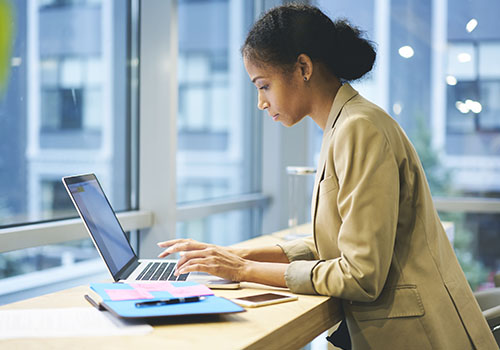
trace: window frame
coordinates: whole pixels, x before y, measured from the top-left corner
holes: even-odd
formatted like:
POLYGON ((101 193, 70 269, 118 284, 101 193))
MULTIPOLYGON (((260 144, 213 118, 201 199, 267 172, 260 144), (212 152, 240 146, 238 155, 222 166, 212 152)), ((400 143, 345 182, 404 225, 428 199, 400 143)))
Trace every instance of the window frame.
MULTIPOLYGON (((176 238, 176 226, 178 222, 205 217, 234 210, 263 209, 269 205, 271 196, 265 190, 222 198, 209 199, 197 202, 177 203, 177 195, 176 164, 178 132, 177 124, 178 110, 178 9, 178 1, 147 0, 141 2, 141 18, 148 20, 141 21, 140 40, 141 44, 140 53, 141 60, 140 113, 141 117, 140 134, 141 141, 139 162, 140 176, 140 187, 139 205, 141 209, 155 213, 155 221, 153 226, 141 232, 139 239, 139 256, 157 256, 158 250, 155 244, 159 241, 176 238), (150 157, 151 154, 157 154, 159 150, 163 150, 163 158, 150 157), (159 196, 158 193, 167 193, 168 197, 159 196), (160 179, 157 174, 162 174, 160 179), (168 28, 164 27, 168 22, 168 28)), ((253 176, 255 183, 253 188, 260 188, 262 170, 256 165, 253 176)), ((262 127, 259 123, 254 123, 251 132, 256 139, 262 127)), ((257 0, 255 15, 259 14, 263 1, 257 0)), ((261 112, 256 109, 252 118, 261 118, 261 112)), ((257 149, 252 152, 260 155, 261 145, 257 142, 257 149)), ((256 106, 255 92, 251 94, 252 104, 256 106)), ((251 159, 256 164, 260 164, 261 159, 251 159)))

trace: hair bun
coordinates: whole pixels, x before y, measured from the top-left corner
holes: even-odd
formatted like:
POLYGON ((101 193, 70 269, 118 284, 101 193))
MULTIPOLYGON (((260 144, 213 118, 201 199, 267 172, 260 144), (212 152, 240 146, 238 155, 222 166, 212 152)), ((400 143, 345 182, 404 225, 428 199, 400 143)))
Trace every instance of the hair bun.
POLYGON ((371 71, 375 62, 376 53, 372 43, 363 37, 364 33, 356 27, 350 25, 348 21, 344 19, 339 19, 334 22, 334 41, 332 47, 333 50, 330 62, 332 62, 331 67, 335 74, 338 78, 347 81, 355 80, 360 78, 370 71, 371 71))
POLYGON ((375 49, 371 42, 363 37, 364 33, 356 27, 350 25, 346 19, 339 19, 334 22, 334 37, 331 55, 331 68, 335 73, 338 78, 347 81, 359 79, 372 69, 375 61, 376 55, 375 49))

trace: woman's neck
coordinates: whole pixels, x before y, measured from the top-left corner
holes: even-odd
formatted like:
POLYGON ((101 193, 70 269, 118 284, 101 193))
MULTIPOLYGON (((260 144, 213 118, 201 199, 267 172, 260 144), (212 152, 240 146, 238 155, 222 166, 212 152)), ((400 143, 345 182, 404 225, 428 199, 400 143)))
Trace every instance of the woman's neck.
POLYGON ((309 115, 319 127, 323 130, 325 129, 333 101, 341 85, 340 80, 330 73, 322 71, 318 72, 315 77, 313 76, 311 80, 311 97, 312 107, 311 112, 309 115))

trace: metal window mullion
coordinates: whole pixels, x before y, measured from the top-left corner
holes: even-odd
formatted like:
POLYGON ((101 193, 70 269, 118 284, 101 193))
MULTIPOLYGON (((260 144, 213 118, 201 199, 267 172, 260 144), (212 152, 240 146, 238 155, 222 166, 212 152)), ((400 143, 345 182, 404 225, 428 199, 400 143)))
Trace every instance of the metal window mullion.
POLYGON ((153 227, 140 234, 139 257, 156 256, 156 242, 175 237, 176 219, 176 161, 177 139, 177 108, 178 104, 177 73, 178 40, 177 1, 149 0, 140 2, 140 115, 139 192, 139 209, 153 212, 155 219, 153 227))
POLYGON ((477 213, 492 214, 496 213, 500 213, 500 199, 484 198, 456 198, 434 197, 433 199, 435 206, 438 211, 447 212, 456 212, 477 213))
POLYGON ((248 194, 235 197, 205 201, 200 203, 180 204, 177 208, 177 220, 180 221, 196 220, 204 217, 212 215, 236 210, 240 210, 256 208, 263 208, 269 204, 272 199, 268 196, 259 193, 255 193, 253 194, 248 194))
MULTIPOLYGON (((80 218, 69 219, 8 228, 0 229, 0 253, 16 250, 52 244, 57 244, 65 242, 88 238, 89 236, 80 218)), ((124 230, 127 231, 149 228, 153 225, 153 213, 148 211, 130 211, 128 212, 118 213, 117 216, 124 230)))

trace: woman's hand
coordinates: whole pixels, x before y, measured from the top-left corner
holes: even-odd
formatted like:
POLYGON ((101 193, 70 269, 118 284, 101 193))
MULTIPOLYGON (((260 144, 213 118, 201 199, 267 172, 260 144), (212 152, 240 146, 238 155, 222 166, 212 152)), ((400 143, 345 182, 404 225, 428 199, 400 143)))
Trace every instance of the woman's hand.
POLYGON ((162 248, 166 248, 162 253, 158 255, 158 258, 163 258, 171 254, 178 252, 183 252, 193 250, 199 250, 204 249, 210 247, 215 247, 215 245, 199 242, 192 239, 175 239, 171 240, 157 243, 158 246, 162 248))
POLYGON ((241 281, 245 279, 245 274, 251 261, 244 259, 234 253, 230 249, 210 244, 203 243, 190 239, 177 239, 158 243, 158 247, 167 248, 158 257, 162 258, 173 253, 179 252, 181 256, 177 264, 176 275, 197 271, 204 272, 230 280, 237 281, 241 281))
POLYGON ((237 281, 255 282, 280 287, 286 287, 286 282, 284 276, 289 263, 288 259, 280 247, 276 246, 247 249, 227 248, 211 244, 203 243, 189 239, 176 239, 158 243, 159 247, 166 248, 158 257, 162 258, 173 253, 179 252, 181 256, 177 264, 177 268, 175 275, 198 271, 204 272, 230 280, 237 281))

